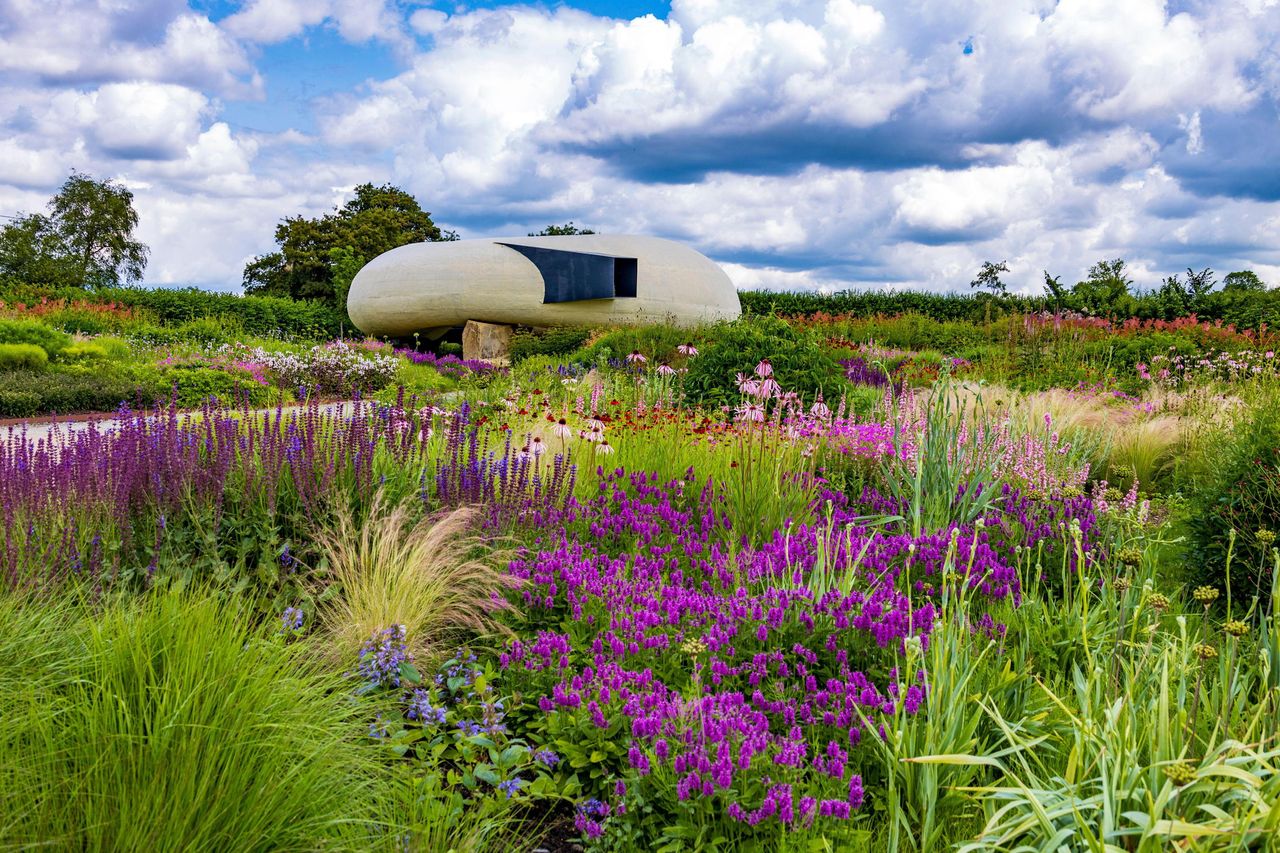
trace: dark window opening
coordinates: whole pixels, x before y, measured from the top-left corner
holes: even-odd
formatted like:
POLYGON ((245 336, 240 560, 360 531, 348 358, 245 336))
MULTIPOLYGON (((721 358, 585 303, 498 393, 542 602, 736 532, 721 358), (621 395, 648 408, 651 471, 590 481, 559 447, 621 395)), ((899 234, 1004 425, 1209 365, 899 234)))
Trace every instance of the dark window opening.
POLYGON ((636 258, 614 258, 614 296, 634 298, 637 293, 638 263, 636 258))
POLYGON ((525 256, 537 267, 544 281, 544 303, 553 303, 616 298, 635 298, 637 290, 638 267, 637 259, 501 243, 525 256))

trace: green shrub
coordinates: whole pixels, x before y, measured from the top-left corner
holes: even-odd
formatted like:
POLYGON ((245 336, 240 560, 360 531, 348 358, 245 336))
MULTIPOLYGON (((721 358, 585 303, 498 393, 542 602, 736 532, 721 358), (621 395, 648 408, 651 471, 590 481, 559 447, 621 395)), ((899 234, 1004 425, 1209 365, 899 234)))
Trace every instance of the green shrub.
POLYGON ((750 374, 761 360, 768 358, 773 365, 774 377, 784 390, 797 392, 808 401, 814 399, 819 392, 834 398, 844 383, 838 364, 824 348, 783 321, 772 317, 754 317, 714 327, 710 331, 711 342, 697 358, 689 360, 685 386, 686 393, 695 401, 716 405, 736 402, 740 396, 735 384, 736 373, 750 374))
POLYGON ((361 743, 365 712, 340 674, 321 673, 305 643, 288 644, 273 635, 274 625, 257 628, 242 607, 205 597, 158 594, 144 599, 116 601, 83 610, 43 600, 0 599, 0 650, 9 651, 0 673, 0 836, 6 847, 99 850, 183 850, 372 849, 371 818, 385 789, 376 751, 361 743))
POLYGON ((194 343, 205 347, 216 347, 239 339, 243 337, 239 324, 230 318, 220 317, 205 317, 183 323, 174 330, 179 341, 194 343))
POLYGON ((52 372, 14 371, 0 374, 0 393, 18 395, 10 398, 10 404, 25 410, 9 416, 22 417, 38 413, 67 413, 112 411, 124 403, 134 407, 151 405, 168 394, 169 388, 162 382, 158 370, 142 367, 124 367, 109 364, 57 366, 52 372), (38 401, 34 412, 29 410, 32 394, 38 401))
POLYGON ((343 329, 343 315, 337 308, 317 302, 294 300, 263 296, 239 296, 232 294, 203 291, 195 288, 174 289, 115 288, 97 293, 98 298, 145 309, 158 318, 162 324, 178 326, 193 320, 209 318, 234 321, 247 335, 278 338, 301 339, 333 338, 343 329))
POLYGON ((511 357, 513 365, 532 356, 544 355, 549 356, 565 355, 578 349, 590 338, 591 330, 583 327, 557 327, 539 331, 519 331, 513 337, 511 348, 511 357))
POLYGON ((48 355, 56 357, 58 353, 72 342, 71 336, 50 327, 38 321, 26 319, 12 319, 0 318, 0 344, 30 344, 42 348, 48 355))
POLYGON ((462 356, 462 348, 461 344, 446 341, 439 344, 436 352, 440 355, 451 355, 462 356))
POLYGON ((586 364, 599 364, 611 359, 624 359, 627 354, 639 351, 654 363, 669 362, 677 357, 676 348, 683 343, 690 342, 694 337, 689 330, 667 325, 654 325, 616 329, 605 334, 590 347, 574 358, 586 364))
POLYGON ((1202 470, 1189 474, 1187 526, 1191 542, 1191 563, 1200 582, 1221 586, 1226 580, 1227 555, 1233 530, 1236 535, 1230 568, 1235 599, 1247 605, 1248 597, 1258 593, 1265 602, 1270 585, 1270 543, 1264 533, 1280 533, 1280 418, 1275 417, 1280 403, 1273 394, 1265 398, 1220 441, 1212 442, 1202 470))
POLYGON ((38 393, 0 388, 0 417, 13 418, 24 418, 37 414, 40 410, 42 399, 38 393))
POLYGON ((131 356, 131 349, 126 342, 118 338, 104 336, 100 336, 87 341, 82 341, 72 344, 63 350, 59 356, 59 362, 68 363, 105 361, 125 361, 131 356))
POLYGON ((62 351, 60 355, 60 361, 67 363, 104 361, 109 360, 106 348, 94 342, 81 342, 73 344, 62 351))
POLYGON ((0 370, 28 370, 35 371, 44 370, 48 364, 48 355, 43 348, 35 344, 19 343, 0 344, 0 370))
POLYGON ((226 405, 237 405, 243 402, 256 406, 264 405, 271 401, 272 389, 258 383, 248 376, 219 369, 195 365, 176 365, 162 371, 162 380, 174 389, 178 406, 185 408, 199 408, 211 397, 215 397, 226 405))

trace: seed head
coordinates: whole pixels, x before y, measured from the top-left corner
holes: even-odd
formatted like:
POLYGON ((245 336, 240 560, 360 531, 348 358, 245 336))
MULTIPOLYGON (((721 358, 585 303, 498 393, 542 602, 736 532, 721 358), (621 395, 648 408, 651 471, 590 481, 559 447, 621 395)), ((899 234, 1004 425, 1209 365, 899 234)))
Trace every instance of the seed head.
POLYGON ((1160 593, 1152 593, 1147 600, 1149 605, 1153 608, 1159 611, 1167 610, 1170 604, 1168 597, 1160 593))
POLYGON ((1207 607, 1219 597, 1219 590, 1213 586, 1203 585, 1196 588, 1193 593, 1193 599, 1207 607))
POLYGON ((1218 657, 1218 650, 1214 646, 1207 644, 1201 643, 1194 646, 1194 651, 1201 660, 1212 660, 1218 657))
POLYGON ((1223 628, 1224 632, 1233 637, 1242 637, 1249 633, 1250 628, 1248 624, 1239 620, 1227 621, 1223 628))
POLYGON ((1118 558, 1123 565, 1131 567, 1135 567, 1141 564, 1143 554, 1141 549, 1131 547, 1121 550, 1118 554, 1118 558))
POLYGON ((1164 767, 1163 771, 1167 778, 1176 785, 1181 787, 1190 784, 1196 780, 1197 775, 1195 770, 1189 762, 1183 761, 1178 762, 1164 767))
POLYGON ((1265 529, 1259 529, 1256 533, 1256 537, 1259 543, 1266 547, 1272 545, 1276 540, 1276 532, 1263 528, 1265 529))

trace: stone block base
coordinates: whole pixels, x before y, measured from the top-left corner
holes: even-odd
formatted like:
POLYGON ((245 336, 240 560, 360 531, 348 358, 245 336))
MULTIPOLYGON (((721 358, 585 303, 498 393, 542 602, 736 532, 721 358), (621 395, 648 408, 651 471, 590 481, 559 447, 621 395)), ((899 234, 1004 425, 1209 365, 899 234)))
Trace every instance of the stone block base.
POLYGON ((463 329, 462 338, 463 358, 467 360, 482 360, 498 366, 507 366, 510 362, 510 352, 513 333, 513 326, 487 323, 469 320, 463 329))

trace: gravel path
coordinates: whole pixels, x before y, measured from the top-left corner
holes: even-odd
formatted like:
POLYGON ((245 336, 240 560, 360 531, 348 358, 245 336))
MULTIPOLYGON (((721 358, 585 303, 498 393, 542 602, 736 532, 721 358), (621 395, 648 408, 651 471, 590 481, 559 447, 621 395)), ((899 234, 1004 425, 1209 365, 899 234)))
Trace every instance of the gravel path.
MULTIPOLYGON (((119 419, 110 415, 98 415, 96 416, 73 416, 63 420, 41 420, 0 424, 0 442, 7 443, 25 435, 26 440, 33 443, 49 439, 56 434, 64 438, 86 430, 92 425, 96 424, 100 430, 110 430, 120 423, 119 419)), ((350 400, 320 404, 321 412, 349 413, 354 405, 350 400)), ((277 412, 275 408, 250 410, 252 415, 271 415, 277 412)), ((285 406, 285 411, 304 408, 301 406, 285 406)), ((198 412, 183 413, 194 414, 198 412)))

